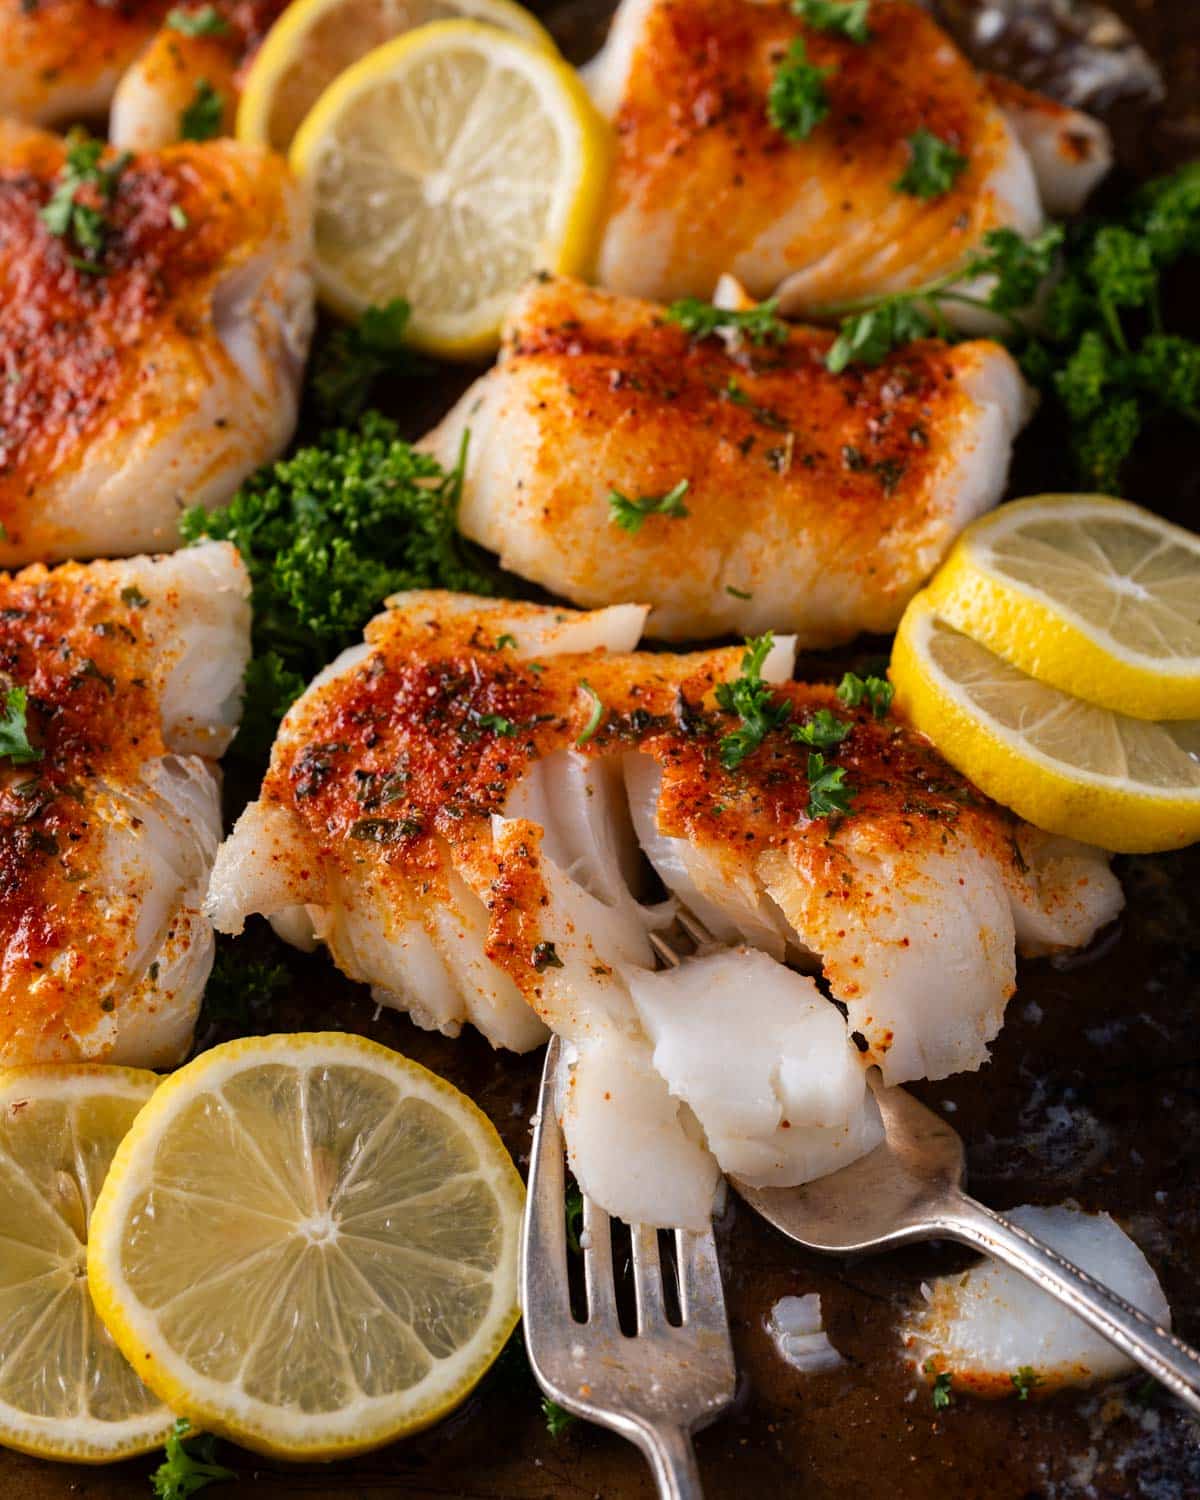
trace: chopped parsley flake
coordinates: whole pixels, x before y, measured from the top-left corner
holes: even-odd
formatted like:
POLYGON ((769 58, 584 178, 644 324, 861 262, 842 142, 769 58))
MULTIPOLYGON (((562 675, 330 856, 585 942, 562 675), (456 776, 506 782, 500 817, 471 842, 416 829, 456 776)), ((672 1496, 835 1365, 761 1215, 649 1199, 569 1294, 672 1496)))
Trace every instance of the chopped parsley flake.
POLYGON ((865 701, 877 720, 885 717, 890 709, 894 695, 894 689, 887 680, 876 676, 869 676, 864 679, 851 672, 846 672, 837 689, 837 695, 840 701, 848 707, 857 707, 865 701))
POLYGON ((808 817, 813 818, 844 814, 850 811, 854 792, 845 783, 846 772, 844 768, 828 763, 820 752, 813 752, 808 755, 807 774, 809 786, 808 817))
POLYGON ((196 83, 192 100, 180 114, 179 123, 180 138, 185 141, 203 142, 218 137, 221 132, 224 113, 224 97, 206 78, 199 78, 196 83))
POLYGON ((120 594, 121 601, 133 608, 145 608, 151 603, 137 585, 130 584, 122 588, 120 594))
POLYGON ((581 733, 576 741, 576 746, 580 747, 592 739, 600 725, 604 712, 604 705, 599 696, 587 681, 581 679, 578 685, 592 700, 592 707, 587 721, 581 733))
POLYGON ((779 345, 786 343, 788 336, 788 325, 777 316, 778 298, 769 299, 749 309, 739 311, 723 309, 696 298, 684 298, 671 303, 665 313, 667 321, 675 323, 696 339, 707 338, 722 329, 732 330, 745 335, 753 344, 760 346, 771 343, 779 345))
POLYGON ((368 308, 355 324, 336 329, 318 346, 308 387, 318 418, 324 423, 344 423, 356 419, 367 406, 375 379, 382 374, 409 376, 424 373, 428 367, 405 341, 411 313, 410 305, 404 298, 396 298, 382 306, 368 308))
POLYGON ((830 107, 825 80, 835 69, 815 66, 809 62, 803 37, 793 38, 787 53, 778 66, 768 92, 767 113, 770 123, 790 140, 797 142, 804 141, 829 113, 830 107))
POLYGON ((479 716, 478 723, 482 728, 490 730, 501 736, 512 736, 516 734, 517 730, 513 722, 505 716, 493 713, 486 713, 479 716))
POLYGON ((728 770, 736 769, 748 755, 758 748, 771 730, 782 726, 791 718, 791 704, 786 699, 774 702, 772 687, 761 679, 761 668, 774 643, 773 633, 768 632, 760 637, 746 639, 740 674, 735 680, 718 684, 715 690, 716 702, 724 710, 741 718, 741 727, 723 736, 719 744, 720 763, 728 770))
POLYGON ((675 519, 686 518, 690 513, 682 501, 689 488, 689 479, 681 480, 666 493, 658 496, 642 496, 632 500, 614 488, 609 495, 610 519, 625 532, 635 535, 639 532, 645 521, 650 515, 663 515, 675 519))
POLYGON ((531 963, 536 972, 541 973, 548 968, 555 968, 560 969, 564 967, 563 962, 557 953, 554 943, 542 941, 536 944, 532 950, 531 963))
POLYGON ((121 176, 132 159, 130 152, 122 152, 102 166, 105 143, 91 137, 86 131, 76 128, 67 134, 65 159, 58 175, 52 196, 40 212, 40 218, 51 234, 71 243, 81 254, 68 257, 77 270, 103 274, 106 268, 100 264, 110 230, 107 213, 115 198, 121 176), (81 190, 100 203, 78 200, 81 190))
POLYGON ((1031 1366, 1022 1366, 1010 1375, 1010 1380, 1020 1401, 1027 1401, 1030 1391, 1043 1384, 1043 1378, 1031 1366))
POLYGON ((894 185, 897 191, 925 200, 932 200, 949 192, 968 164, 968 158, 949 143, 922 126, 907 139, 909 159, 906 169, 894 185))
POLYGON ((924 1367, 925 1372, 934 1376, 931 1390, 932 1404, 936 1410, 944 1410, 952 1404, 952 1374, 948 1371, 937 1372, 931 1360, 927 1361, 924 1367))
POLYGON ((791 0, 791 10, 814 29, 840 35, 853 42, 864 44, 870 39, 869 22, 870 0, 791 0))
POLYGON ((744 601, 750 601, 753 597, 752 592, 742 590, 730 585, 725 585, 725 592, 731 596, 744 601))
POLYGON ((172 204, 168 211, 169 221, 176 230, 181 231, 186 229, 189 224, 189 219, 184 209, 178 204, 172 204))
POLYGON ((793 739, 812 748, 822 750, 833 748, 842 743, 852 731, 852 725, 841 719, 829 709, 821 708, 812 713, 803 723, 792 725, 790 731, 793 739))
POLYGON ((556 1440, 576 1422, 576 1417, 548 1397, 543 1397, 541 1403, 547 1429, 551 1437, 556 1440))
POLYGON ((227 34, 231 29, 227 20, 210 4, 206 4, 197 9, 175 8, 166 15, 166 26, 186 36, 195 37, 221 35, 227 34))
POLYGON ((164 1460, 151 1476, 151 1484, 157 1500, 184 1500, 208 1485, 238 1478, 236 1472, 214 1462, 215 1439, 207 1434, 190 1437, 191 1425, 187 1418, 178 1418, 166 1440, 164 1460))
POLYGON ((497 639, 494 650, 502 650, 506 648, 516 648, 518 643, 516 637, 509 633, 504 633, 497 639))
POLYGON ((27 691, 22 687, 14 687, 5 690, 0 717, 0 757, 5 757, 14 765, 31 763, 42 759, 43 751, 31 743, 28 736, 27 713, 27 691))

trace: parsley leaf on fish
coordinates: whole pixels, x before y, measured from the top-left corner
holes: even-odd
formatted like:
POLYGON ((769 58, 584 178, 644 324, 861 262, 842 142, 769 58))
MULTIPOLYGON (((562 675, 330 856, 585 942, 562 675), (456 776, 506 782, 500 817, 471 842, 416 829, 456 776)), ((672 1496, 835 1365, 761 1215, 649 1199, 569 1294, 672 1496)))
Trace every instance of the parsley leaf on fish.
POLYGON ((179 121, 180 138, 185 141, 203 142, 218 137, 221 133, 224 110, 224 97, 205 77, 196 81, 193 98, 180 114, 179 121))
POLYGON ((666 320, 680 326, 695 339, 707 338, 722 329, 732 330, 745 335, 753 344, 760 346, 771 343, 782 345, 788 340, 788 324, 777 316, 778 298, 772 298, 742 311, 722 309, 700 299, 689 297, 672 302, 665 311, 666 320))
POLYGON ((614 488, 609 495, 610 519, 620 528, 629 534, 636 535, 641 529, 646 519, 653 515, 662 515, 677 519, 686 518, 690 513, 682 501, 689 488, 689 479, 682 479, 665 494, 642 496, 635 499, 626 496, 614 488))
POLYGON ((0 757, 5 757, 14 765, 30 763, 42 759, 43 751, 31 743, 28 736, 27 713, 27 691, 21 687, 13 687, 4 691, 3 706, 0 710, 0 757))
POLYGON ((815 29, 839 35, 862 45, 870 39, 869 22, 870 0, 791 0, 791 11, 815 29))
POLYGON ((844 768, 827 762, 821 752, 813 752, 808 755, 807 774, 809 786, 809 797, 806 814, 812 818, 849 813, 854 794, 853 789, 845 785, 846 772, 844 768))
POLYGON ((791 716, 791 703, 785 699, 775 701, 772 687, 762 680, 761 668, 774 643, 773 634, 769 632, 757 638, 747 638, 739 676, 735 680, 719 683, 715 689, 715 699, 722 709, 739 717, 741 726, 722 737, 718 746, 721 763, 727 770, 736 769, 746 757, 759 747, 769 732, 785 724, 791 716))
POLYGON ((809 62, 803 37, 793 38, 787 53, 779 63, 768 92, 767 111, 769 122, 790 140, 797 142, 804 141, 829 113, 830 107, 825 80, 836 69, 816 66, 809 62))
POLYGON ((894 185, 896 190, 924 200, 932 200, 949 192, 968 164, 968 158, 949 143, 922 126, 907 138, 909 160, 904 172, 894 185))

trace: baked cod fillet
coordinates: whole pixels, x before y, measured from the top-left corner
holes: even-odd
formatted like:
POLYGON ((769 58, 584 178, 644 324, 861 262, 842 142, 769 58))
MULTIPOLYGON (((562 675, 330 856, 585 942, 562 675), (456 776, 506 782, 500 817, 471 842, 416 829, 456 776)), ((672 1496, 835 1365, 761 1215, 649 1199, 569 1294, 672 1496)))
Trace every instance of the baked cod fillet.
POLYGON ((213 935, 200 907, 221 831, 217 760, 235 731, 249 643, 249 583, 238 554, 228 543, 210 543, 166 557, 31 569, 0 577, 0 675, 9 719, 21 722, 30 747, 15 754, 11 722, 0 758, 0 1067, 42 1061, 98 1060, 149 1067, 172 1066, 185 1054, 212 959, 213 935))
POLYGON ((1104 128, 1076 113, 1030 108, 1037 95, 996 93, 921 7, 903 0, 871 5, 869 39, 862 44, 808 24, 777 0, 622 0, 603 51, 587 70, 594 98, 615 126, 618 144, 608 219, 599 254, 598 280, 618 291, 666 300, 689 295, 710 297, 721 273, 731 272, 758 298, 778 294, 786 313, 911 287, 956 268, 990 228, 1007 227, 1028 235, 1042 227, 1045 207, 1076 206, 1112 158, 1104 128), (771 87, 794 40, 802 39, 809 65, 822 69, 828 112, 803 140, 790 139, 767 115, 771 87), (910 162, 909 139, 923 129, 966 157, 965 167, 937 197, 918 197, 897 188, 910 162), (1076 149, 1060 149, 1066 132, 1076 149))
POLYGON ((797 724, 826 709, 847 728, 836 757, 854 791, 852 810, 836 819, 810 811, 809 751, 781 724, 732 770, 721 743, 741 722, 719 706, 717 688, 744 671, 741 648, 682 655, 635 653, 645 609, 625 605, 588 613, 430 592, 397 596, 356 646, 322 673, 284 719, 259 799, 245 810, 215 863, 207 908, 218 931, 238 932, 249 913, 263 913, 294 943, 325 942, 342 971, 371 985, 375 998, 451 1035, 470 1021, 496 1045, 527 1050, 553 1029, 573 1045, 577 1059, 561 1109, 577 1175, 607 1208, 634 1222, 703 1224, 719 1166, 759 1182, 798 1183, 854 1159, 880 1139, 862 1063, 878 1062, 891 1082, 981 1066, 1015 984, 1015 955, 1078 946, 1119 909, 1121 895, 1102 852, 1043 835, 987 801, 902 723, 843 708, 831 687, 789 683, 794 643, 776 640, 760 667, 776 710, 797 724), (675 900, 690 908, 730 950, 703 952, 669 974, 656 974, 649 933, 672 919, 674 904, 646 904, 645 856, 675 900), (788 961, 822 971, 848 1023, 788 961))
POLYGON ((77 189, 76 202, 103 213, 102 248, 85 252, 72 231, 56 234, 43 213, 62 183, 69 147, 59 138, 20 126, 0 124, 0 520, 0 564, 167 550, 177 545, 179 513, 189 504, 221 504, 251 470, 275 456, 291 437, 313 314, 308 207, 278 157, 226 141, 178 146, 121 163, 109 152, 99 166, 113 171, 111 197, 92 181, 77 189))
POLYGON ((225 129, 229 127, 245 71, 267 30, 287 4, 279 0, 127 0, 0 0, 0 115, 41 126, 60 126, 102 118, 111 109, 109 136, 115 145, 137 149, 154 148, 181 139, 183 113, 194 100, 200 79, 223 96, 225 129), (200 15, 199 36, 187 33, 187 18, 200 15), (182 27, 167 23, 170 14, 184 18, 182 27))
POLYGON ((785 345, 691 338, 656 305, 563 280, 532 280, 510 312, 499 363, 475 383, 423 444, 451 469, 470 430, 459 522, 467 536, 498 554, 503 566, 585 607, 629 599, 652 604, 648 633, 670 641, 783 628, 807 646, 848 640, 861 631, 889 631, 966 523, 997 502, 1006 483, 1013 440, 1031 411, 1031 398, 1010 355, 991 341, 917 343, 877 367, 831 374, 822 362, 833 335, 814 329, 792 328, 785 345), (614 524, 613 493, 635 501, 664 496, 685 480, 687 490, 674 514, 648 514, 631 534, 614 524))

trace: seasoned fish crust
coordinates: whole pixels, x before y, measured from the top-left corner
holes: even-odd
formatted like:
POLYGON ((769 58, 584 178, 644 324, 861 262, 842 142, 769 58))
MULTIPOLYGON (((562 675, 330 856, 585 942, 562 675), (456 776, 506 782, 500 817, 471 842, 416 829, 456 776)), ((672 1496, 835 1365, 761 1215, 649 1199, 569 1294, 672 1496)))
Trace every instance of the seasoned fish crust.
POLYGON ((294 426, 299 376, 313 318, 307 211, 281 160, 229 142, 183 145, 133 158, 117 179, 99 273, 83 268, 74 243, 51 232, 41 216, 66 157, 63 140, 21 127, 0 125, 0 523, 0 564, 168 549, 176 544, 178 513, 191 503, 216 504, 228 497, 248 472, 280 451, 294 426))

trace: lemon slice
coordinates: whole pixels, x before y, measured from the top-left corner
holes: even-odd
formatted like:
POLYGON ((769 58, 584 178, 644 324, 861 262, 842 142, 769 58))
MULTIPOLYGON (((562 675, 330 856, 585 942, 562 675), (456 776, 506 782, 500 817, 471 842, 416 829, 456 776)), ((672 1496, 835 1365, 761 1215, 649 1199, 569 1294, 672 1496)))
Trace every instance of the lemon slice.
POLYGON ((523 1185, 492 1125, 471 1101, 426 1069, 360 1036, 317 1033, 241 1039, 206 1052, 166 1080, 119 1150, 92 1218, 88 1270, 95 1305, 132 1364, 175 1411, 256 1451, 288 1459, 331 1458, 369 1449, 428 1426, 463 1400, 489 1367, 517 1321, 516 1276, 523 1185))
POLYGON ((945 757, 990 796, 1041 828, 1118 852, 1150 852, 1182 847, 1200 838, 1200 721, 1147 721, 1119 715, 1035 680, 941 619, 926 590, 910 603, 896 636, 890 672, 897 709, 934 742, 945 757))
POLYGON ((548 33, 526 8, 509 0, 295 0, 272 27, 251 66, 238 108, 236 134, 241 141, 286 152, 301 122, 326 87, 344 70, 375 48, 423 24, 453 18, 467 18, 509 31, 550 52, 557 50, 548 33))
POLYGON ((930 588, 940 617, 1036 678, 1116 712, 1143 719, 1200 718, 1200 538, 1128 502, 1092 495, 1044 495, 1003 506, 966 529, 930 588))
POLYGON ((0 1071, 0 1443, 37 1456, 86 1463, 110 1462, 154 1449, 164 1442, 174 1418, 133 1372, 93 1310, 84 1276, 88 1217, 115 1150, 159 1081, 152 1073, 99 1065, 42 1067, 0 1071))
POLYGON ((518 37, 470 21, 447 21, 420 28, 368 54, 328 88, 302 124, 289 153, 293 169, 309 186, 314 202, 316 261, 323 296, 334 309, 348 316, 404 296, 411 305, 410 340, 433 353, 454 359, 479 356, 496 348, 500 323, 514 293, 535 269, 561 273, 585 272, 590 262, 608 158, 607 127, 595 111, 576 74, 558 58, 518 37))

